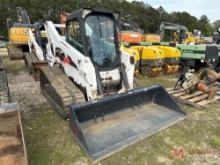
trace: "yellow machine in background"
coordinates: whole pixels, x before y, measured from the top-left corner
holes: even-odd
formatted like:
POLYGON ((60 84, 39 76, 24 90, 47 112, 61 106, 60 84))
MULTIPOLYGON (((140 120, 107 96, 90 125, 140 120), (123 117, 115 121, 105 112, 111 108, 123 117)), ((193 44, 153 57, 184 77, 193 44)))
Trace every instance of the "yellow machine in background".
POLYGON ((177 48, 166 46, 136 46, 124 47, 124 46, 120 48, 131 54, 134 54, 135 56, 136 65, 136 69, 142 73, 143 75, 147 75, 149 77, 154 77, 158 76, 162 73, 164 74, 168 74, 177 73, 179 70, 179 66, 181 53, 177 48))
POLYGON ((10 59, 23 59, 23 53, 29 51, 28 43, 29 37, 29 29, 32 28, 32 25, 30 24, 29 17, 27 13, 23 8, 19 7, 16 8, 17 12, 17 21, 11 20, 12 19, 7 19, 8 37, 9 39, 8 52, 10 59))
MULTIPOLYGON (((147 75, 149 77, 155 77, 160 75, 161 73, 166 74, 173 73, 177 73, 179 70, 179 65, 181 53, 178 49, 173 47, 167 46, 152 45, 152 46, 141 45, 141 43, 140 42, 136 42, 136 44, 129 42, 129 45, 128 45, 122 49, 126 50, 127 52, 131 51, 136 50, 138 55, 139 56, 135 55, 136 67, 136 69, 142 73, 143 75, 147 75)), ((146 35, 142 35, 142 42, 153 43, 158 44, 156 43, 160 43, 161 37, 160 35, 154 34, 144 34, 146 35)))
POLYGON ((168 40, 170 43, 170 41, 181 44, 189 44, 193 45, 198 44, 206 44, 207 41, 206 41, 204 37, 201 37, 201 31, 200 31, 196 29, 195 28, 193 32, 190 32, 186 26, 173 23, 163 22, 162 22, 160 26, 160 31, 161 41, 168 41, 166 39, 167 37, 170 39, 168 40), (170 31, 171 37, 169 34, 169 37, 166 34, 165 36, 165 31, 170 31))
POLYGON ((160 75, 164 61, 164 52, 161 50, 153 46, 131 46, 130 49, 136 50, 139 54, 140 57, 139 66, 138 68, 143 75, 147 75, 149 77, 155 77, 159 75, 160 75))
POLYGON ((9 29, 8 37, 11 44, 16 45, 27 45, 28 43, 28 35, 29 37, 28 32, 29 28, 19 27, 13 27, 9 29))
POLYGON ((160 35, 154 34, 144 34, 146 35, 142 35, 142 42, 160 42, 160 35))
POLYGON ((162 50, 164 53, 164 63, 162 68, 162 72, 165 74, 173 73, 177 73, 179 70, 179 66, 181 53, 179 49, 173 47, 165 46, 152 46, 162 50))
MULTIPOLYGON (((195 45, 196 44, 206 44, 206 43, 205 39, 199 36, 198 37, 194 31, 194 33, 190 32, 185 32, 184 37, 181 43, 182 44, 191 44, 195 45)), ((176 32, 174 32, 174 42, 178 42, 177 43, 179 42, 180 34, 176 32)))
MULTIPOLYGON (((29 50, 28 44, 29 36, 29 27, 25 27, 25 25, 15 23, 10 27, 9 25, 8 32, 9 44, 7 48, 8 48, 8 52, 10 59, 14 60, 17 59, 23 59, 23 52, 28 52, 29 50)), ((7 20, 8 24, 10 24, 9 22, 12 20, 7 20)))

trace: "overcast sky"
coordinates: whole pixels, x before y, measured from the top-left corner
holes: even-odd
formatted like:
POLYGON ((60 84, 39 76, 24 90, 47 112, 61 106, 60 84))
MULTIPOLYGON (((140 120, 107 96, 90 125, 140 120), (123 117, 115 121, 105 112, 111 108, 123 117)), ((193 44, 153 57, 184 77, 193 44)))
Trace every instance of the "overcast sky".
MULTIPOLYGON (((219 15, 220 9, 220 7, 219 0, 139 0, 137 1, 142 1, 147 3, 153 7, 157 8, 160 6, 162 6, 165 10, 169 12, 178 11, 186 11, 195 16, 199 19, 201 15, 207 15, 210 21, 212 22, 216 20, 220 19, 220 13, 219 15)), ((127 1, 131 1, 133 0, 129 0, 127 1)))

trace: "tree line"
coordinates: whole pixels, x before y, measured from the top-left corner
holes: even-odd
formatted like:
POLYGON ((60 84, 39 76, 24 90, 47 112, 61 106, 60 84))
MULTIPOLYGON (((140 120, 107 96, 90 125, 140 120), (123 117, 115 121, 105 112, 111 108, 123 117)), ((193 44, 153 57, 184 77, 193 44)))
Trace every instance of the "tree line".
POLYGON ((72 12, 78 8, 85 7, 89 7, 102 8, 121 12, 121 16, 125 16, 129 15, 132 19, 133 22, 137 23, 140 27, 146 33, 157 33, 160 25, 162 21, 175 23, 179 24, 184 25, 191 31, 195 29, 201 30, 203 35, 212 35, 214 31, 220 27, 220 20, 218 20, 212 24, 210 22, 206 15, 201 16, 199 19, 189 13, 185 12, 177 12, 169 13, 161 6, 156 9, 147 4, 147 3, 136 1, 129 2, 125 0, 10 0, 0 0, 0 33, 6 34, 6 18, 15 18, 16 12, 16 7, 20 6, 26 9, 30 17, 31 23, 37 21, 50 11, 52 11, 51 20, 55 21, 59 21, 59 16, 62 11, 72 12))

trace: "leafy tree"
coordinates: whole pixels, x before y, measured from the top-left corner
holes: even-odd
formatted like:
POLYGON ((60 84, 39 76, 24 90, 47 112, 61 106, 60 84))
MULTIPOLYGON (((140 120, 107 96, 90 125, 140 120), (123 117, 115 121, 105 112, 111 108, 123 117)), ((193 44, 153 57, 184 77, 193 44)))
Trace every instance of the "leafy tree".
POLYGON ((218 28, 220 24, 220 20, 215 22, 213 28, 208 19, 206 15, 202 16, 199 20, 195 17, 186 12, 179 12, 167 13, 165 9, 161 6, 156 9, 152 7, 148 4, 143 2, 133 0, 135 1, 130 2, 126 0, 10 0, 0 0, 0 33, 4 32, 6 34, 7 31, 6 26, 6 18, 16 18, 16 12, 15 10, 18 5, 25 8, 29 14, 31 22, 33 23, 43 17, 44 14, 48 12, 50 8, 53 12, 51 20, 55 21, 59 21, 59 14, 63 11, 72 12, 79 7, 90 7, 103 8, 116 11, 120 11, 122 16, 131 15, 132 20, 136 23, 147 33, 154 33, 158 32, 160 24, 163 21, 176 23, 184 25, 191 31, 195 29, 201 30, 205 34, 212 34, 214 29, 218 28))
POLYGON ((220 27, 220 20, 216 20, 213 24, 214 27, 213 27, 216 32, 220 27))
POLYGON ((206 15, 202 15, 199 20, 198 23, 198 29, 202 31, 204 35, 205 34, 208 35, 212 35, 214 31, 213 27, 212 27, 208 18, 206 15))

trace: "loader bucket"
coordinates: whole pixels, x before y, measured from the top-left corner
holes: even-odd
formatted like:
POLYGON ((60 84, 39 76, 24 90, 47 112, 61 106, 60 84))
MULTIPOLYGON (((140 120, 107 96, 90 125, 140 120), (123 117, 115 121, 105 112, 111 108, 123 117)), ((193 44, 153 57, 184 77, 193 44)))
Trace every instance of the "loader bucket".
POLYGON ((70 114, 70 126, 74 136, 81 146, 94 161, 97 161, 107 157, 149 136, 185 118, 186 114, 179 107, 162 86, 157 85, 152 87, 136 89, 126 93, 113 96, 105 97, 102 99, 75 105, 71 105, 70 114))

